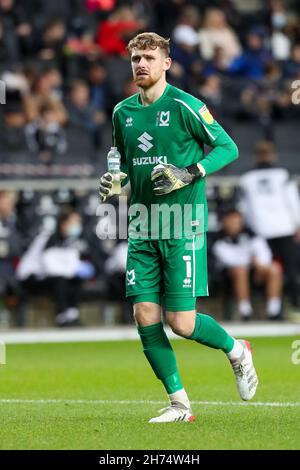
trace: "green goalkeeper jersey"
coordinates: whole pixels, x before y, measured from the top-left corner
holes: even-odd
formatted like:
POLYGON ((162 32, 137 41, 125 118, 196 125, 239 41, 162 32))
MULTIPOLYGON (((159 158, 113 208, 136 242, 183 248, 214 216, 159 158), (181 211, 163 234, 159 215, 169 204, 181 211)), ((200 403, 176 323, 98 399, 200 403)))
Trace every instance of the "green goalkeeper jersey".
POLYGON ((131 197, 129 213, 129 236, 143 238, 159 239, 189 237, 189 233, 201 233, 207 231, 207 206, 205 190, 205 178, 198 179, 191 184, 165 195, 158 196, 154 195, 151 174, 153 167, 160 163, 172 164, 178 167, 183 167, 200 162, 208 175, 220 169, 238 157, 238 151, 235 143, 212 116, 204 103, 187 93, 168 84, 160 98, 148 106, 142 104, 138 93, 131 96, 116 105, 113 114, 113 140, 121 155, 121 169, 128 174, 131 185, 131 197), (213 150, 205 156, 204 152, 204 144, 211 146, 213 150))

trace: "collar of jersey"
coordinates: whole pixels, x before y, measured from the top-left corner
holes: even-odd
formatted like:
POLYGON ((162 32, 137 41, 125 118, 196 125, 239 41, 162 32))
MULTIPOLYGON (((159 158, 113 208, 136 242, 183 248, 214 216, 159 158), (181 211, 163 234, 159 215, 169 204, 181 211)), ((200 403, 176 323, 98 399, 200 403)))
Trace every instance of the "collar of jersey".
POLYGON ((137 97, 137 103, 138 107, 145 109, 151 108, 157 105, 165 96, 170 86, 170 84, 167 84, 163 93, 158 99, 149 105, 148 106, 144 106, 141 102, 140 98, 140 94, 138 92, 137 97))

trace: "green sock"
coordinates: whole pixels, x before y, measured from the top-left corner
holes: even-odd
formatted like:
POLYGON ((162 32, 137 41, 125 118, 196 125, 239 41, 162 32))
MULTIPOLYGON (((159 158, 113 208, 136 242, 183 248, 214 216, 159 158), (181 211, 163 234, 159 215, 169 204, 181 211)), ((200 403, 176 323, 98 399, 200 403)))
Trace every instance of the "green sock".
POLYGON ((146 327, 138 326, 138 330, 143 346, 143 351, 155 374, 162 382, 168 394, 174 393, 183 388, 178 371, 174 352, 165 332, 163 326, 162 322, 160 322, 146 327))
POLYGON ((234 344, 234 339, 210 316, 201 313, 197 313, 195 320, 195 327, 193 332, 189 339, 194 340, 197 342, 215 349, 222 349, 225 353, 229 353, 232 349, 234 344))

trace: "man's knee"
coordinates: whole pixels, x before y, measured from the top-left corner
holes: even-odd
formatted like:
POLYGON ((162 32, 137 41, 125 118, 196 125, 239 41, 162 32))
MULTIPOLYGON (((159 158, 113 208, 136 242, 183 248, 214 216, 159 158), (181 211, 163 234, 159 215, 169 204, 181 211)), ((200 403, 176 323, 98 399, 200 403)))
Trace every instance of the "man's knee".
POLYGON ((241 276, 245 277, 246 276, 247 276, 249 272, 249 268, 245 266, 234 266, 236 267, 229 268, 228 271, 229 275, 234 278, 238 278, 241 276))
POLYGON ((270 272, 273 277, 278 277, 278 278, 282 277, 282 268, 280 264, 278 262, 274 261, 271 265, 270 268, 270 272))
POLYGON ((186 311, 182 312, 167 312, 166 314, 167 322, 171 328, 174 333, 180 336, 185 337, 190 337, 194 331, 195 325, 195 311, 186 311))
POLYGON ((133 313, 135 321, 138 325, 143 326, 148 326, 157 323, 161 321, 161 306, 157 304, 150 302, 139 302, 133 305, 133 313))

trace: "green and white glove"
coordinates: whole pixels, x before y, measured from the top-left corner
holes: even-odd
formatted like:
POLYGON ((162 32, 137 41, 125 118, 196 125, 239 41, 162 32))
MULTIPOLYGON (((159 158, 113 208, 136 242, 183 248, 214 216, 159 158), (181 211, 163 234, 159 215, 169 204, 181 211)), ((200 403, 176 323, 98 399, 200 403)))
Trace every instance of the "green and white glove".
POLYGON ((154 195, 163 195, 182 188, 192 183, 196 179, 201 178, 205 176, 205 171, 203 167, 199 164, 194 164, 183 168, 179 168, 171 164, 157 164, 153 169, 151 175, 151 179, 154 183, 154 195))
MULTIPOLYGON (((101 202, 105 202, 108 198, 112 197, 115 193, 113 191, 113 180, 114 176, 110 173, 108 172, 101 176, 99 186, 99 195, 101 202)), ((121 182, 127 177, 127 173, 120 172, 120 182, 121 182)))

